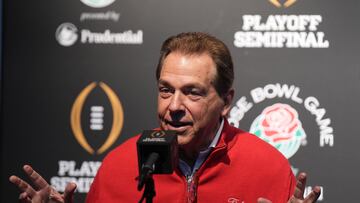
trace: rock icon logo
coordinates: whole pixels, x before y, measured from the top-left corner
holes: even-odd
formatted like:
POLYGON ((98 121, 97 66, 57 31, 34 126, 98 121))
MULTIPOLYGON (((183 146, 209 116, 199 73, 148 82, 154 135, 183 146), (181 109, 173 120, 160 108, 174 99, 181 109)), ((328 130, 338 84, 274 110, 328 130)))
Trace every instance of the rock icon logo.
POLYGON ((78 38, 78 33, 77 35, 78 28, 77 30, 76 26, 71 23, 62 23, 57 29, 55 35, 56 39, 59 43, 59 44, 63 46, 68 47, 72 45, 76 42, 78 38))

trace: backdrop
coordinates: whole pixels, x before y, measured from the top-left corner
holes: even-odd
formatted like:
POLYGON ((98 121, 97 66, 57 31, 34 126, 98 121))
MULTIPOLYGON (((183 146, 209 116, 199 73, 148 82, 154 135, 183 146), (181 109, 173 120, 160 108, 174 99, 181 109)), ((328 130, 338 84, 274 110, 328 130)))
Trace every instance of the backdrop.
MULTIPOLYGON (((78 185, 75 202, 83 202, 92 180, 105 155, 116 146, 145 129, 157 128, 155 70, 161 44, 168 36, 187 31, 200 31, 209 33, 224 41, 231 51, 235 66, 235 99, 228 120, 237 127, 250 131, 279 149, 289 159, 295 174, 305 170, 309 176, 308 186, 321 185, 324 190, 319 202, 351 202, 357 198, 360 160, 358 146, 360 142, 358 130, 360 110, 360 62, 359 58, 360 32, 360 1, 310 0, 227 0, 169 1, 151 0, 76 0, 34 1, 4 0, 3 5, 3 39, 1 129, 1 202, 16 202, 19 193, 16 187, 9 183, 8 178, 11 174, 24 175, 21 169, 23 164, 29 163, 41 173, 52 185, 61 190, 68 181, 75 181, 78 185)), ((119 192, 126 192, 126 188, 119 188, 119 192)))

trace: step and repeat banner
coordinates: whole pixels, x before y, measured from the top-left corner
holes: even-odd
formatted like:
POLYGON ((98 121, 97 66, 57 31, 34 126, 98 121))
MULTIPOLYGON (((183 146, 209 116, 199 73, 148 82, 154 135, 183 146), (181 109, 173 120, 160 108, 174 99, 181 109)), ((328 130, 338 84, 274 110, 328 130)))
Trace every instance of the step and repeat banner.
MULTIPOLYGON (((61 192, 68 181, 74 181, 78 186, 74 202, 83 202, 93 179, 105 155, 116 146, 145 129, 157 128, 155 70, 159 55, 160 45, 168 36, 187 31, 200 31, 209 33, 224 41, 231 51, 235 66, 235 98, 228 120, 235 126, 251 132, 275 147, 288 158, 295 174, 305 170, 309 177, 307 192, 315 185, 321 185, 323 192, 318 202, 352 202, 357 198, 360 163, 359 149, 360 81, 360 5, 358 1, 300 0, 250 0, 230 1, 200 0, 196 1, 184 0, 153 1, 133 0, 77 0, 33 1, 3 0, 3 57, 2 66, 1 153, 2 159, 1 202, 16 202, 19 193, 16 187, 9 183, 8 178, 12 173, 26 178, 21 169, 23 164, 30 164, 61 192)), ((118 188, 119 192, 126 192, 126 188, 118 188)))

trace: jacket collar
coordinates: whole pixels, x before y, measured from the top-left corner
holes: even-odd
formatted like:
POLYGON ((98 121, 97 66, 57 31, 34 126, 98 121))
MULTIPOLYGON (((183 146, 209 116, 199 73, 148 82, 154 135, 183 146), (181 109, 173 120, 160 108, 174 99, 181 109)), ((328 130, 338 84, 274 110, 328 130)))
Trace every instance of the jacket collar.
POLYGON ((242 132, 239 129, 234 127, 229 124, 226 118, 224 118, 224 124, 219 141, 214 149, 214 151, 216 150, 223 149, 223 148, 228 150, 235 144, 237 137, 235 136, 239 131, 242 132))

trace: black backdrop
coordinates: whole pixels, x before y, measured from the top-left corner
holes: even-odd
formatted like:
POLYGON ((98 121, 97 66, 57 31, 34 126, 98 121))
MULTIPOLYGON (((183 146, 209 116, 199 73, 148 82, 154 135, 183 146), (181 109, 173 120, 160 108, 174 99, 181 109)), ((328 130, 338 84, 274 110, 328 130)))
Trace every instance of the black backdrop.
POLYGON ((360 140, 357 129, 360 111, 360 67, 359 63, 360 5, 358 1, 292 0, 190 1, 158 1, 82 0, 30 1, 8 0, 3 2, 3 18, 1 124, 1 202, 15 202, 19 191, 7 180, 11 174, 23 175, 21 168, 23 164, 30 163, 50 182, 60 190, 68 180, 76 181, 79 186, 76 202, 82 202, 92 179, 103 157, 113 148, 144 129, 150 129, 157 126, 156 115, 156 92, 155 69, 162 41, 171 35, 186 31, 200 31, 207 32, 223 40, 231 50, 235 66, 235 84, 236 94, 230 119, 236 126, 254 133, 263 138, 267 138, 264 117, 270 112, 284 111, 293 117, 290 125, 296 125, 298 131, 286 130, 290 137, 285 144, 274 139, 270 142, 287 154, 295 172, 305 171, 310 175, 309 186, 318 184, 324 187, 320 202, 352 202, 356 197, 360 159, 358 147, 360 140))

